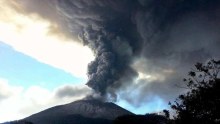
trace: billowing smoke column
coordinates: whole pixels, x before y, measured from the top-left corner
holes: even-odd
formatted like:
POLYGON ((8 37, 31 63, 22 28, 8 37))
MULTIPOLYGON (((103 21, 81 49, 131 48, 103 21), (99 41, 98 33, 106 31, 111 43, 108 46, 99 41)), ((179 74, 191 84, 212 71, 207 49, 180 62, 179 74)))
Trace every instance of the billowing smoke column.
MULTIPOLYGON (((80 38, 84 44, 89 46, 93 51, 96 57, 94 61, 89 64, 88 69, 88 75, 89 79, 87 85, 96 90, 94 91, 102 96, 110 95, 114 97, 114 90, 111 93, 112 89, 116 89, 130 81, 121 81, 122 78, 131 79, 138 74, 131 66, 135 57, 141 56, 149 61, 148 65, 157 65, 160 71, 169 72, 165 68, 169 68, 178 70, 175 65, 181 65, 182 62, 189 62, 193 56, 189 56, 193 53, 203 53, 205 57, 209 57, 209 51, 206 55, 206 44, 211 40, 209 39, 217 36, 215 35, 208 38, 209 34, 205 36, 206 40, 200 41, 196 41, 198 37, 195 31, 195 37, 187 35, 187 37, 193 42, 189 44, 186 38, 185 41, 177 37, 183 38, 182 34, 188 31, 182 28, 186 26, 193 30, 190 26, 193 26, 195 20, 202 19, 206 19, 210 13, 216 14, 219 3, 218 1, 200 0, 191 0, 182 1, 170 0, 166 1, 162 0, 95 0, 59 0, 57 4, 60 13, 68 23, 69 31, 80 38), (174 35, 178 31, 174 31, 176 26, 180 26, 180 30, 184 32, 174 35), (182 20, 184 16, 187 20, 182 20), (177 45, 178 42, 183 45, 177 45)), ((151 91, 161 84, 154 82, 152 86, 148 84, 148 87, 142 84, 144 88, 143 89, 151 91)), ((206 24, 211 25, 210 20, 215 20, 214 15, 209 20, 205 20, 201 26, 205 27, 206 24)), ((205 28, 198 29, 197 30, 206 34, 210 32, 205 30, 205 28)), ((219 42, 212 40, 213 44, 219 44, 219 42)), ((201 60, 201 57, 195 56, 199 59, 194 59, 197 61, 201 60)), ((149 72, 153 70, 152 68, 146 68, 149 72)), ((171 82, 175 80, 172 79, 167 79, 171 82)), ((159 89, 157 93, 161 92, 159 89)), ((215 54, 215 50, 212 54, 215 54)), ((143 80, 138 82, 143 82, 143 80)))
MULTIPOLYGON (((83 44, 88 45, 93 51, 95 55, 95 60, 90 63, 88 67, 88 75, 89 79, 87 85, 95 90, 99 94, 104 97, 110 88, 115 86, 119 87, 121 82, 120 83, 120 79, 125 76, 132 76, 137 74, 130 66, 133 57, 139 53, 141 49, 141 43, 137 36, 137 31, 135 25, 131 20, 133 10, 136 6, 136 2, 123 0, 118 1, 104 0, 95 1, 89 0, 73 0, 75 1, 67 0, 60 0, 59 4, 62 9, 63 14, 67 17, 73 32, 78 31, 79 37, 82 40, 83 44)), ((113 93, 109 95, 114 95, 113 93)))
MULTIPOLYGON (((145 97, 151 95, 159 96, 164 99, 168 99, 169 95, 174 94, 178 90, 173 90, 174 82, 180 82, 177 80, 187 68, 197 61, 203 61, 208 58, 214 56, 219 56, 216 46, 219 46, 219 35, 215 34, 219 31, 219 23, 220 17, 218 14, 220 5, 218 0, 144 0, 58 0, 56 4, 61 16, 66 20, 68 29, 74 35, 78 35, 84 45, 89 46, 93 51, 96 57, 94 61, 89 64, 88 69, 88 75, 89 79, 87 85, 95 90, 96 94, 106 97, 108 95, 114 97, 116 89, 126 86, 134 86, 132 90, 139 89, 139 100, 145 100, 145 97), (152 80, 148 79, 146 75, 140 80, 136 81, 136 84, 129 84, 136 75, 140 72, 146 74, 151 74, 152 80), (138 60, 138 58, 143 58, 147 61, 140 61, 138 65, 132 67, 134 60, 138 60), (172 73, 172 77, 168 74, 172 73)), ((126 99, 126 94, 124 98, 126 99)))

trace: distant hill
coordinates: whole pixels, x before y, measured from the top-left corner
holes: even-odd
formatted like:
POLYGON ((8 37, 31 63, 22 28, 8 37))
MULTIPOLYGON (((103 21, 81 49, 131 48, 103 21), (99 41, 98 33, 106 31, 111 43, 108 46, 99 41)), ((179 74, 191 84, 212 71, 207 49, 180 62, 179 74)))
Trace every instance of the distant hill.
POLYGON ((103 102, 96 100, 80 100, 67 104, 53 107, 38 113, 32 115, 24 119, 25 120, 31 122, 33 122, 33 124, 111 124, 114 119, 120 116, 125 115, 132 115, 134 114, 124 109, 113 103, 103 102))

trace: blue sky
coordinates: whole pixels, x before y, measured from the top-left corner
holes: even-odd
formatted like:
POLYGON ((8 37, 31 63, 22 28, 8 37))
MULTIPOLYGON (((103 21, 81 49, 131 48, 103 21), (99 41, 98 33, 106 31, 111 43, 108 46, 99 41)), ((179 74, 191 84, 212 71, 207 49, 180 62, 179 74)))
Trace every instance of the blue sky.
MULTIPOLYGON (((0 41, 0 78, 6 79, 9 83, 9 85, 16 86, 21 86, 26 90, 33 86, 39 86, 48 90, 52 91, 58 87, 63 85, 70 84, 78 84, 83 85, 86 81, 86 79, 73 76, 73 75, 61 69, 56 68, 44 63, 40 62, 33 58, 17 51, 8 45, 0 41)), ((145 105, 137 106, 136 107, 131 105, 127 102, 125 100, 121 100, 117 102, 117 104, 135 113, 140 114, 144 114, 148 112, 152 112, 161 110, 165 107, 162 100, 158 98, 159 99, 153 100, 152 101, 154 102, 150 102, 145 105)))
MULTIPOLYGON (((0 117, 0 123, 11 120, 20 119, 28 116, 35 113, 51 107, 56 105, 68 103, 76 100, 81 99, 90 92, 90 89, 85 85, 86 81, 86 77, 75 76, 67 70, 58 68, 53 66, 49 64, 46 64, 37 60, 37 59, 16 50, 12 47, 4 42, 0 42, 0 110, 1 108, 0 117), (76 94, 71 94, 73 95, 61 98, 57 95, 60 91, 64 91, 66 87, 69 90, 75 90, 76 94), (80 90, 87 91, 82 94, 77 94, 78 90, 80 93, 80 90)), ((72 72, 77 71, 77 70, 72 69, 72 72)), ((59 56, 57 60, 59 62, 59 56)), ((44 54, 47 56, 47 53, 44 54)))
POLYGON ((36 15, 32 15, 21 13, 14 8, 14 1, 0 1, 1 6, 0 9, 0 111, 0 123, 11 120, 20 119, 53 106, 67 103, 84 98, 87 94, 91 93, 91 89, 85 85, 87 79, 86 72, 88 63, 94 59, 94 55, 89 48, 84 46, 75 40, 67 37, 61 31, 52 31, 51 28, 57 26, 47 20, 36 15), (63 97, 59 97, 61 92, 63 97))
POLYGON ((136 114, 145 114, 155 112, 159 112, 164 109, 168 109, 168 104, 164 104, 164 101, 158 97, 155 97, 155 98, 150 101, 149 101, 144 104, 138 105, 140 106, 135 106, 130 104, 125 100, 122 99, 115 104, 117 104, 136 114))
POLYGON ((65 72, 65 71, 40 62, 28 56, 18 52, 8 45, 3 43, 4 42, 0 42, 0 77, 6 79, 14 85, 21 85, 26 88, 27 88, 33 85, 39 85, 46 88, 51 89, 52 89, 59 86, 60 85, 68 83, 76 83, 85 82, 85 79, 75 77, 69 73, 65 72))

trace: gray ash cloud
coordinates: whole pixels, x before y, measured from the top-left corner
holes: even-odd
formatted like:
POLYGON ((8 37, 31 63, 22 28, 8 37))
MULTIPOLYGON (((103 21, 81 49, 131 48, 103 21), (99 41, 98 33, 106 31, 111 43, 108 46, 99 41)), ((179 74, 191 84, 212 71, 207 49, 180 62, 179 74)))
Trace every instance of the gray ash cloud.
MULTIPOLYGON (((122 98, 135 104, 138 99, 139 103, 149 101, 154 97, 159 97, 166 102, 174 97, 184 90, 175 86, 188 72, 195 62, 199 61, 203 62, 210 58, 220 58, 220 34, 219 36, 220 28, 220 0, 57 0, 52 3, 47 3, 49 7, 55 8, 57 14, 48 18, 56 22, 56 18, 63 20, 58 22, 63 30, 74 37, 78 37, 84 44, 91 48, 95 55, 95 60, 90 63, 88 67, 88 80, 87 85, 94 89, 95 93, 107 98, 115 97, 119 94, 121 99, 122 98), (147 75, 157 75, 157 79, 152 80, 144 79, 136 80, 140 72, 147 75), (135 99, 129 100, 132 93, 135 94, 135 99), (140 63, 137 65, 134 63, 140 63)), ((45 15, 40 11, 32 8, 28 8, 41 15, 45 15)), ((38 2, 43 2, 39 0, 38 2)))
MULTIPOLYGON (((218 55, 216 45, 219 44, 218 29, 219 24, 218 23, 219 19, 218 12, 219 2, 214 0, 210 1, 206 0, 187 0, 183 1, 169 0, 166 1, 162 0, 155 1, 145 0, 136 1, 132 0, 123 0, 119 1, 113 0, 81 0, 67 1, 58 1, 61 14, 65 16, 72 32, 76 31, 83 43, 91 48, 95 54, 96 59, 88 65, 88 75, 89 79, 87 85, 94 89, 98 93, 103 97, 115 89, 119 88, 127 87, 132 85, 132 81, 123 80, 127 78, 130 79, 135 78, 138 74, 136 69, 131 66, 133 62, 136 58, 145 58, 149 63, 142 63, 153 67, 145 69, 144 73, 149 73, 155 68, 159 68, 158 71, 162 71, 166 69, 173 69, 176 71, 182 71, 196 61, 203 61, 213 55, 218 55)), ((142 93, 149 93, 160 96, 166 91, 176 82, 175 77, 181 77, 177 74, 173 74, 174 78, 167 77, 162 84, 168 88, 163 89, 157 81, 145 83, 146 85, 142 87, 142 93)), ((140 95, 142 99, 145 95, 140 95)), ((172 94, 175 90, 167 95, 172 94)))
POLYGON ((60 6, 62 15, 66 15, 68 21, 72 30, 78 29, 79 38, 81 39, 83 43, 91 48, 95 54, 96 57, 95 60, 90 63, 88 67, 88 75, 89 79, 87 85, 95 90, 99 94, 104 97, 112 87, 116 85, 120 87, 121 82, 120 79, 125 76, 132 76, 137 74, 130 66, 132 59, 136 54, 140 53, 142 42, 138 38, 137 29, 136 31, 135 25, 130 19, 132 15, 132 10, 135 9, 137 3, 130 1, 122 1, 118 2, 114 1, 76 1, 59 1, 60 6))

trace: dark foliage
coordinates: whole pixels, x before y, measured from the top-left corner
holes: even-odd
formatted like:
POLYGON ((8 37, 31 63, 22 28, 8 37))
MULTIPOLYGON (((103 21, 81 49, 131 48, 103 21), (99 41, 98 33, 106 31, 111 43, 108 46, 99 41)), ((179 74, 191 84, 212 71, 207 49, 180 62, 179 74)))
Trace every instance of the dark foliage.
POLYGON ((175 123, 180 124, 219 124, 220 122, 220 81, 219 77, 220 65, 220 61, 211 60, 205 64, 199 63, 195 64, 195 69, 194 69, 188 73, 189 77, 183 80, 186 84, 186 87, 190 90, 185 94, 183 94, 178 97, 174 103, 170 104, 173 110, 175 110, 176 114, 174 117, 175 121, 175 123))
POLYGON ((34 124, 112 124, 112 120, 105 119, 101 118, 94 118, 84 117, 80 115, 68 115, 70 116, 66 116, 52 117, 51 115, 51 118, 44 118, 44 120, 41 119, 37 120, 34 121, 34 124))
POLYGON ((160 115, 152 114, 147 114, 145 115, 127 115, 119 117, 114 120, 113 124, 166 124, 168 120, 167 121, 166 117, 160 115))
POLYGON ((17 121, 9 122, 9 124, 32 124, 34 123, 24 120, 21 120, 17 121))

